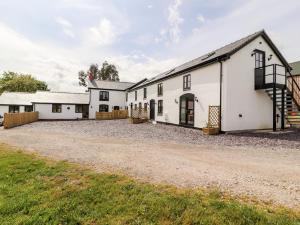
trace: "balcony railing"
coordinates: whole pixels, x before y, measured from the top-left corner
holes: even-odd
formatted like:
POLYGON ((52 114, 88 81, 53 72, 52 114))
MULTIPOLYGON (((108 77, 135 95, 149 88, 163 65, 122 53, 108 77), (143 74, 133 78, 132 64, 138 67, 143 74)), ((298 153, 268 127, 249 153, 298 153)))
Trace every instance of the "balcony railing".
POLYGON ((262 67, 256 68, 255 69, 255 90, 271 88, 275 86, 275 87, 280 88, 284 88, 286 84, 286 69, 284 66, 277 64, 273 64, 262 67))

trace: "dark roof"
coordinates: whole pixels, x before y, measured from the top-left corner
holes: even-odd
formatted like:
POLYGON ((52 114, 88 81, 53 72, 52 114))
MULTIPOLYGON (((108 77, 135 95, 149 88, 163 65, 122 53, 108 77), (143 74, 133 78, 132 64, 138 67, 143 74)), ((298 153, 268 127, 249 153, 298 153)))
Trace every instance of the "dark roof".
POLYGON ((136 84, 130 82, 126 82, 113 81, 99 80, 91 80, 93 81, 88 80, 88 88, 93 89, 98 89, 115 90, 121 90, 123 91, 132 86, 136 84))
POLYGON ((160 81, 168 78, 174 76, 179 75, 185 72, 190 71, 196 68, 216 62, 220 60, 225 60, 258 37, 261 36, 265 39, 279 58, 282 62, 284 64, 288 67, 289 65, 288 63, 268 36, 264 30, 262 30, 241 39, 225 46, 218 49, 210 52, 202 56, 181 65, 165 72, 158 75, 130 89, 136 89, 146 85, 160 81))
POLYGON ((290 64, 290 65, 292 68, 291 74, 294 75, 300 75, 300 61, 295 62, 291 63, 290 64))

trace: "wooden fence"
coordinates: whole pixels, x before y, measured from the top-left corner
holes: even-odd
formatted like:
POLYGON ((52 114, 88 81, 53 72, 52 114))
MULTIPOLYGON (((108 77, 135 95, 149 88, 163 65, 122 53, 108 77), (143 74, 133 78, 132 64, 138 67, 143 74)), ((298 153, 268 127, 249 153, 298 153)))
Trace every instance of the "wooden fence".
POLYGON ((19 126, 37 121, 39 116, 38 117, 38 112, 25 112, 21 113, 5 113, 4 116, 4 128, 7 129, 19 126))
POLYGON ((114 110, 111 112, 96 112, 96 120, 111 120, 120 119, 124 119, 128 118, 128 110, 114 110))
POLYGON ((131 112, 131 118, 146 119, 148 119, 148 111, 144 109, 132 109, 131 112))

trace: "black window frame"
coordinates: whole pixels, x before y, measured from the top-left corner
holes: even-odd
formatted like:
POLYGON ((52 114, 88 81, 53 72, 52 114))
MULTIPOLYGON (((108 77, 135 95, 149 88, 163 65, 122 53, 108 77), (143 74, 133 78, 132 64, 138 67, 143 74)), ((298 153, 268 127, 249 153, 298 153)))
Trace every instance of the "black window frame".
POLYGON ((20 111, 20 106, 18 105, 9 105, 9 113, 19 113, 20 111))
POLYGON ((100 104, 99 107, 99 112, 109 112, 109 105, 107 104, 100 104), (102 108, 101 110, 101 107, 105 107, 104 111, 102 108))
POLYGON ((147 88, 143 88, 143 96, 145 100, 147 97, 147 88))
POLYGON ((184 76, 183 77, 183 90, 190 90, 191 88, 191 75, 189 74, 184 76))
POLYGON ((83 113, 83 105, 81 104, 76 104, 75 107, 75 113, 83 113))
POLYGON ((28 105, 24 106, 24 112, 33 112, 33 106, 31 105, 28 105))
POLYGON ((126 100, 125 98, 126 102, 128 102, 128 92, 126 92, 125 96, 126 100))
POLYGON ((62 113, 62 104, 52 104, 52 113, 62 113))
POLYGON ((135 91, 135 101, 137 101, 137 91, 135 91))
POLYGON ((163 83, 159 83, 157 86, 158 96, 163 96, 163 83))
POLYGON ((99 94, 99 100, 102 101, 109 101, 109 91, 100 91, 99 94))
POLYGON ((144 111, 147 111, 148 105, 148 103, 144 103, 144 111))
POLYGON ((158 100, 158 109, 157 114, 159 115, 163 115, 163 100, 158 100))
POLYGON ((260 50, 256 49, 255 51, 254 49, 255 61, 255 66, 256 70, 258 68, 264 68, 265 66, 266 60, 264 59, 266 59, 265 55, 265 51, 260 50))

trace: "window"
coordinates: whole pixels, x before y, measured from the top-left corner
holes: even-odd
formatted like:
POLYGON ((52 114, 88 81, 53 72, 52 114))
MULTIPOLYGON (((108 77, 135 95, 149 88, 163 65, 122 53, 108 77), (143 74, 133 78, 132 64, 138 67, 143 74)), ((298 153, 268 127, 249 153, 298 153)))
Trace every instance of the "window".
POLYGON ((109 92, 107 91, 100 91, 100 101, 109 101, 109 92))
POLYGON ((144 103, 144 111, 147 111, 148 104, 146 103, 144 103))
POLYGON ((75 105, 75 113, 82 113, 83 111, 83 105, 75 105))
POLYGON ((183 76, 183 90, 190 90, 191 88, 191 75, 185 75, 187 76, 183 76))
POLYGON ((27 112, 33 112, 33 106, 25 106, 25 107, 24 111, 27 112))
POLYGON ((19 108, 21 107, 14 105, 10 105, 9 108, 9 113, 19 113, 19 108))
POLYGON ((128 102, 128 92, 126 92, 126 102, 128 102))
POLYGON ((140 101, 139 106, 139 111, 143 110, 142 109, 142 103, 140 101))
POLYGON ((120 107, 119 106, 115 106, 114 105, 113 110, 120 110, 120 107))
POLYGON ((99 112, 108 112, 109 108, 109 106, 104 104, 100 104, 102 105, 99 105, 99 112))
POLYGON ((145 88, 143 89, 144 99, 148 98, 147 97, 147 88, 145 88))
POLYGON ((60 104, 52 104, 52 113, 61 113, 62 111, 62 105, 60 104))
POLYGON ((137 91, 135 91, 135 101, 137 101, 137 91))
POLYGON ((163 114, 163 100, 158 100, 158 114, 161 115, 163 114))
POLYGON ((158 84, 158 96, 162 96, 163 94, 163 83, 159 83, 161 84, 158 84))
POLYGON ((135 104, 134 107, 135 110, 137 110, 137 104, 135 104))
POLYGON ((265 52, 259 50, 255 50, 255 68, 260 68, 265 66, 265 52))

